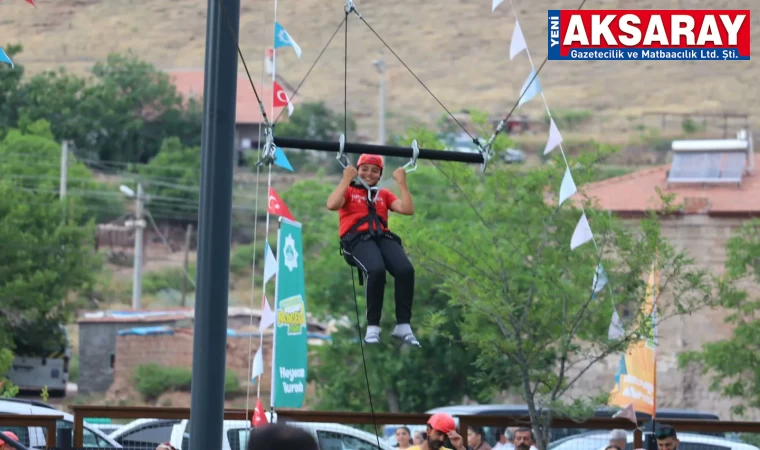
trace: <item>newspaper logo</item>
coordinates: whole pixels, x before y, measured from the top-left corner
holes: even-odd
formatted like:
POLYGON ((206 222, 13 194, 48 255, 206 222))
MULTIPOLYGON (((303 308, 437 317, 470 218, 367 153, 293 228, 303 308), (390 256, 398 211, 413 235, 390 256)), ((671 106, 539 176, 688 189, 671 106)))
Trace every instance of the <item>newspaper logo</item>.
POLYGON ((548 59, 553 60, 750 60, 750 10, 654 10, 650 11, 634 10, 548 10, 548 59))

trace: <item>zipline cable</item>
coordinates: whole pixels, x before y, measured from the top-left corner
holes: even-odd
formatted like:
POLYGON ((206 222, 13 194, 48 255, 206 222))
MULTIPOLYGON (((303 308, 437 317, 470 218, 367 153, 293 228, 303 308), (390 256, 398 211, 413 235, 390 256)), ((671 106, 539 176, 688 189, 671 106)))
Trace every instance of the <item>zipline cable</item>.
MULTIPOLYGON (((336 29, 315 60, 312 65, 302 79, 290 97, 291 101, 296 96, 299 90, 305 81, 320 59, 329 46, 332 41, 337 34, 340 29, 346 21, 346 19, 343 19, 336 29)), ((283 108, 275 119, 271 126, 273 126, 277 123, 284 112, 286 108, 283 108)))

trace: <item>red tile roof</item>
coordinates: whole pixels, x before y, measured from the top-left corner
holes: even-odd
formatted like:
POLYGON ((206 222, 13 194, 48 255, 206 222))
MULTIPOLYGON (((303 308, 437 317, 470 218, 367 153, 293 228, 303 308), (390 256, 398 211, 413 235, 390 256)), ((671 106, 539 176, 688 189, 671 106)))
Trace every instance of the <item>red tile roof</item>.
MULTIPOLYGON (((246 74, 238 74, 237 95, 236 124, 254 124, 263 123, 261 111, 248 78, 246 74)), ((194 97, 199 99, 203 96, 204 88, 204 70, 175 70, 167 72, 177 88, 178 92, 186 98, 194 97)), ((254 79, 254 84, 264 106, 268 118, 272 121, 279 115, 283 107, 274 108, 274 117, 271 117, 272 100, 271 77, 269 82, 265 82, 265 89, 254 79)), ((295 104, 296 100, 290 100, 295 104)))
MULTIPOLYGON (((760 175, 756 172, 760 165, 760 156, 755 156, 755 174, 745 174, 741 186, 734 184, 708 184, 703 187, 701 184, 666 184, 668 165, 655 167, 579 187, 579 190, 597 204, 600 209, 622 214, 641 214, 649 209, 662 207, 662 203, 655 189, 659 187, 664 195, 675 194, 674 204, 682 205, 680 214, 733 215, 760 215, 760 175)), ((570 199, 575 202, 583 200, 580 192, 570 199)))

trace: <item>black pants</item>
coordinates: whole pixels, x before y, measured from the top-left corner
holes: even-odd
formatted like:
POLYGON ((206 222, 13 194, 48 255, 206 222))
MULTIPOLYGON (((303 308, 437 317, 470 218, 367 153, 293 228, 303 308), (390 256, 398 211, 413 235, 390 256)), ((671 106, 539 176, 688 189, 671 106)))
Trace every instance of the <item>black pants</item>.
POLYGON ((415 279, 413 267, 401 245, 397 242, 387 237, 378 237, 359 241, 348 251, 344 250, 344 259, 350 264, 354 264, 366 274, 365 289, 367 305, 367 317, 368 325, 379 326, 382 311, 384 291, 386 282, 386 269, 395 278, 395 311, 398 324, 410 324, 415 279))

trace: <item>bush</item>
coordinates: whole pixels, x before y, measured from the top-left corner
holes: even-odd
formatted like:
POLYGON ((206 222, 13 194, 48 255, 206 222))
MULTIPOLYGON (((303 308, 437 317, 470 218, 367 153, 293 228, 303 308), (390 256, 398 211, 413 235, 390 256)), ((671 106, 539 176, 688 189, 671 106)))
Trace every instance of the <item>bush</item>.
MULTIPOLYGON (((148 399, 155 399, 165 392, 174 391, 189 392, 191 388, 192 371, 189 368, 162 366, 152 362, 147 364, 140 365, 136 368, 134 379, 136 389, 144 396, 148 399)), ((237 376, 234 372, 225 372, 225 393, 229 394, 236 393, 239 389, 239 380, 237 376)))

